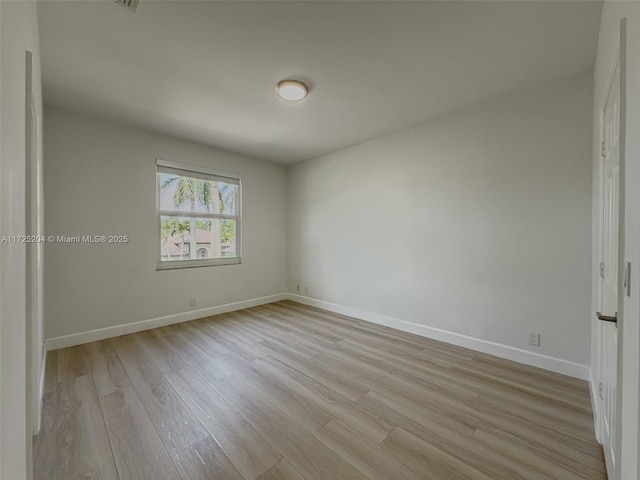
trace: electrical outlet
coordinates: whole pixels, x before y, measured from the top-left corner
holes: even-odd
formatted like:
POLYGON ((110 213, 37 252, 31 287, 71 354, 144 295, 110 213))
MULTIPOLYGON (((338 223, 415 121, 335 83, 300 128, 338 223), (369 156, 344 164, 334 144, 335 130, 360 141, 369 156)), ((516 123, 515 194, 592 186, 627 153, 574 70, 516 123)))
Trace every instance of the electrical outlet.
POLYGON ((298 283, 296 286, 296 291, 300 292, 300 286, 298 283))
POLYGON ((197 298, 195 297, 191 297, 190 300, 190 306, 194 307, 197 306, 197 298))
POLYGON ((540 333, 536 332, 528 332, 528 341, 529 345, 536 346, 540 346, 540 333))

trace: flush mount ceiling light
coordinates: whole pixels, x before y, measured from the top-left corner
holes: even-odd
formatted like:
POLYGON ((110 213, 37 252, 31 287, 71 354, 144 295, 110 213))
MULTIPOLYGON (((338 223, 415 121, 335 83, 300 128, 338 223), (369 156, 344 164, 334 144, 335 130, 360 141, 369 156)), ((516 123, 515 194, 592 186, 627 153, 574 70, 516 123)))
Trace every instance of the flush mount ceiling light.
POLYGON ((293 102, 303 100, 308 94, 308 89, 307 85, 300 81, 296 80, 281 80, 276 86, 276 92, 278 96, 284 100, 293 102))

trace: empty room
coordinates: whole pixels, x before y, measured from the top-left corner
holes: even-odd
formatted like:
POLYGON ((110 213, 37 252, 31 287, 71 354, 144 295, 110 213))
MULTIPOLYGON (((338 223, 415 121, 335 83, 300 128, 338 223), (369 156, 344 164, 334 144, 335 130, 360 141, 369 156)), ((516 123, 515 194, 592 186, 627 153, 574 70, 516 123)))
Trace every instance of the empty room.
POLYGON ((0 0, 0 480, 640 480, 640 2, 575 0, 431 1, 0 0))

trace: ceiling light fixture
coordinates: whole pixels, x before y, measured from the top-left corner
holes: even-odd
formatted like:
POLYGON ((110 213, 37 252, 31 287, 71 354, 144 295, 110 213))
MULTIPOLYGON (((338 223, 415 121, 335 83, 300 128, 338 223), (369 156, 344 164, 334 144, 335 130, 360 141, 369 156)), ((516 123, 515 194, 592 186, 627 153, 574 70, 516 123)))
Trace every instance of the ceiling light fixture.
POLYGON ((276 86, 276 92, 278 96, 284 100, 293 102, 303 100, 308 94, 308 88, 306 84, 300 81, 296 80, 281 80, 276 86))

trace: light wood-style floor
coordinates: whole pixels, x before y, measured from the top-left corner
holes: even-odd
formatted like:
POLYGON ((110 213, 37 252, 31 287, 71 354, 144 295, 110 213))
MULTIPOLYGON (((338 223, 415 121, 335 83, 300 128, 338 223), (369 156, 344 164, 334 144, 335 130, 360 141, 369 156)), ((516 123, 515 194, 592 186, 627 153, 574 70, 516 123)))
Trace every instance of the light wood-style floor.
POLYGON ((606 478, 601 447, 595 441, 588 386, 585 382, 294 303, 282 302, 53 352, 48 357, 42 433, 34 440, 36 480, 114 479, 251 480, 305 480, 422 479, 447 480, 550 479, 569 480, 606 478))

